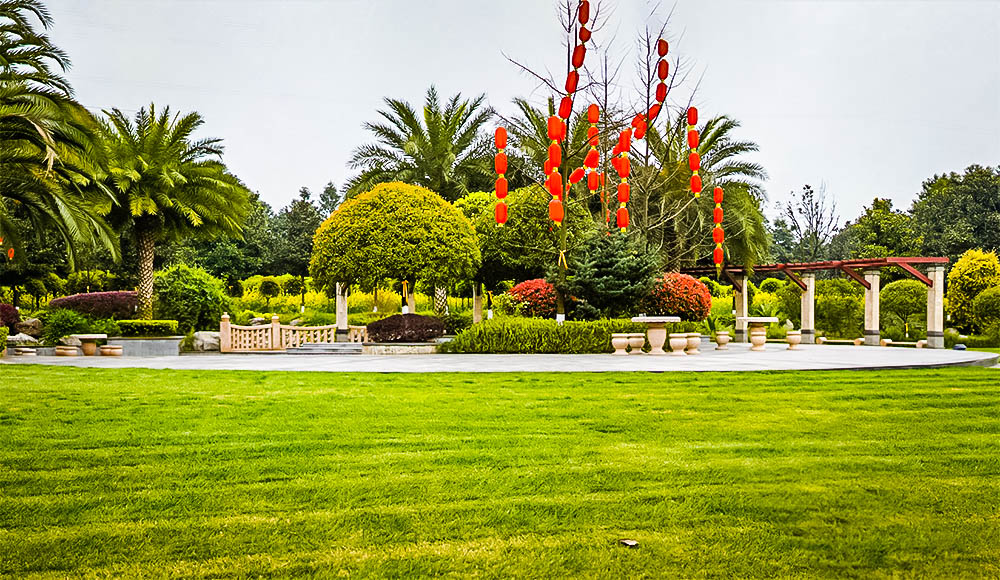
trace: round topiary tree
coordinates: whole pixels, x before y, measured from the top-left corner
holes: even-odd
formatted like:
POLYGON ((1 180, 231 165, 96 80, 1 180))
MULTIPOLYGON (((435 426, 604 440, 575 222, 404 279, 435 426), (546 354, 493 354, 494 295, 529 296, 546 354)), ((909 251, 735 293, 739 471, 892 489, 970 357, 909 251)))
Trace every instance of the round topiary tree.
POLYGON ((970 331, 974 325, 973 303, 977 295, 988 288, 1000 285, 1000 263, 996 253, 970 249, 962 255, 949 272, 946 295, 952 324, 960 330, 970 331))
POLYGON ((555 287, 544 279, 535 279, 522 282, 514 286, 508 293, 519 306, 521 311, 531 316, 544 317, 552 317, 556 314, 557 298, 555 287))
POLYGON ((430 190, 421 187, 396 182, 378 185, 370 191, 343 203, 317 230, 310 265, 310 272, 315 287, 331 292, 337 283, 358 284, 365 288, 373 288, 386 279, 406 280, 412 284, 421 280, 432 286, 446 287, 455 282, 470 279, 475 275, 480 261, 480 253, 475 233, 468 219, 455 207, 430 190))
POLYGON ((987 331, 1000 324, 1000 286, 996 286, 983 291, 977 295, 973 304, 973 309, 977 326, 982 331, 987 331))
POLYGON ((281 292, 281 288, 279 284, 275 279, 269 277, 262 280, 258 288, 260 295, 265 298, 266 304, 269 308, 269 303, 271 299, 279 296, 281 292))
POLYGON ((176 320, 181 331, 186 332, 194 330, 218 329, 219 321, 223 311, 228 310, 229 300, 225 293, 223 283, 204 270, 183 265, 177 265, 157 274, 154 282, 155 304, 156 316, 161 319, 176 320))
POLYGON ((672 272, 656 280, 651 291, 640 303, 640 309, 647 315, 667 315, 678 316, 685 321, 701 321, 707 318, 711 310, 711 296, 707 287, 698 280, 688 275, 672 272))
POLYGON ((764 279, 761 283, 758 288, 762 292, 771 293, 775 293, 779 291, 785 284, 782 280, 775 278, 769 277, 764 279))
POLYGON ((923 313, 926 317, 926 299, 927 295, 926 286, 917 280, 909 279, 902 279, 890 283, 880 290, 879 302, 881 311, 897 318, 902 325, 906 325, 912 322, 912 318, 923 313))

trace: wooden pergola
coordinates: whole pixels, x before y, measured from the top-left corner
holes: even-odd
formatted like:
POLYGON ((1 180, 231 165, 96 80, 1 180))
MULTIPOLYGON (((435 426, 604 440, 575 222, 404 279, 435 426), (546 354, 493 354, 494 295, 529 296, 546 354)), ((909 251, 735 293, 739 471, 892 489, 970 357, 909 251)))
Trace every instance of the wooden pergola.
MULTIPOLYGON (((815 276, 817 271, 838 270, 860 284, 865 290, 865 325, 864 336, 865 344, 878 345, 880 341, 879 308, 880 272, 885 267, 897 267, 928 286, 927 303, 927 347, 932 348, 944 348, 944 319, 943 310, 944 286, 944 271, 949 259, 945 257, 887 257, 881 258, 798 263, 767 264, 753 267, 753 273, 782 273, 802 290, 802 342, 815 342, 815 276)), ((747 294, 744 290, 748 274, 743 267, 727 265, 722 270, 721 278, 733 285, 734 301, 737 318, 748 316, 747 294)), ((681 272, 696 276, 716 276, 716 269, 710 266, 684 268, 681 272)), ((747 337, 746 329, 737 324, 735 340, 746 341, 747 337)))

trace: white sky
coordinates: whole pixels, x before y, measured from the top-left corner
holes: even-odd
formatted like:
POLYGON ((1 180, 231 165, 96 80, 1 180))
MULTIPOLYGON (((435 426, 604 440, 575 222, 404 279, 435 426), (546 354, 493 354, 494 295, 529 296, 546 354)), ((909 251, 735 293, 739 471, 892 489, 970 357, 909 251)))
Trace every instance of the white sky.
MULTIPOLYGON (((540 102, 547 95, 503 58, 503 51, 539 70, 561 71, 564 63, 553 0, 47 0, 56 22, 51 37, 74 61, 69 76, 82 103, 94 109, 117 107, 131 113, 151 101, 183 111, 198 110, 206 119, 204 135, 224 138, 227 166, 277 209, 286 204, 304 184, 317 193, 329 179, 341 185, 351 173, 345 164, 353 148, 371 139, 360 125, 374 118, 384 96, 400 97, 420 106, 427 87, 435 83, 442 95, 487 93, 490 103, 501 112, 511 112, 510 98, 521 95, 540 102)), ((702 77, 696 100, 703 116, 726 113, 743 122, 738 136, 756 141, 762 150, 754 157, 769 171, 770 209, 804 184, 825 184, 838 203, 843 220, 855 217, 874 196, 893 198, 897 206, 908 207, 923 180, 938 172, 960 171, 970 164, 1000 164, 1000 1, 747 0, 668 0, 659 11, 660 21, 672 7, 671 52, 690 61, 694 77, 702 77)), ((654 5, 638 0, 603 1, 615 10, 595 41, 617 34, 616 47, 628 51, 654 5)), ((630 84, 631 60, 622 81, 630 84)))

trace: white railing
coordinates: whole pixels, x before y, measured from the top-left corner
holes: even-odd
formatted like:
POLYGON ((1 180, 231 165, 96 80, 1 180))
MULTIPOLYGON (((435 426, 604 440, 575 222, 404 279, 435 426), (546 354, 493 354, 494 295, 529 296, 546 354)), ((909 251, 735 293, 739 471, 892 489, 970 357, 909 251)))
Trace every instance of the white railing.
MULTIPOLYGON (((279 351, 300 346, 307 343, 332 343, 336 341, 337 325, 312 327, 281 325, 277 316, 273 316, 269 325, 255 326, 242 326, 230 324, 230 316, 226 313, 222 317, 220 324, 220 352, 279 351)), ((347 337, 349 342, 363 343, 368 341, 367 326, 349 326, 347 337)))

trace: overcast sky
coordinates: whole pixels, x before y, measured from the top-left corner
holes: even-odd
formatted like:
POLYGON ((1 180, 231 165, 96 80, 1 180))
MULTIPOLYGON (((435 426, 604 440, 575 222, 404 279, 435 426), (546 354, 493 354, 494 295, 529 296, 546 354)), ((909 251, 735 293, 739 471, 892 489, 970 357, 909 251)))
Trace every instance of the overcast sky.
MULTIPOLYGON (((318 192, 330 179, 339 185, 352 173, 346 165, 353 148, 371 139, 361 125, 374 118, 384 96, 403 98, 419 106, 428 86, 435 83, 443 95, 487 93, 490 104, 502 112, 511 112, 510 98, 521 95, 540 102, 548 95, 504 59, 504 52, 540 70, 559 71, 565 66, 553 0, 46 0, 55 18, 54 40, 74 61, 69 76, 80 101, 92 109, 117 107, 131 113, 151 102, 205 116, 204 135, 224 138, 227 166, 277 209, 293 198, 302 185, 318 192)), ((655 5, 639 0, 603 1, 615 11, 593 40, 603 42, 615 36, 614 50, 626 53, 647 21, 657 27, 673 8, 669 31, 672 55, 683 56, 700 85, 695 98, 703 116, 726 113, 743 123, 738 135, 761 145, 754 158, 768 170, 769 210, 804 184, 825 184, 845 219, 854 218, 875 196, 891 198, 898 206, 909 207, 923 180, 938 172, 960 171, 970 164, 1000 164, 1000 1, 692 0, 665 1, 654 19, 655 5)), ((691 87, 684 87, 674 97, 686 101, 691 87)), ((622 82, 630 84, 632 69, 626 66, 622 82)))

